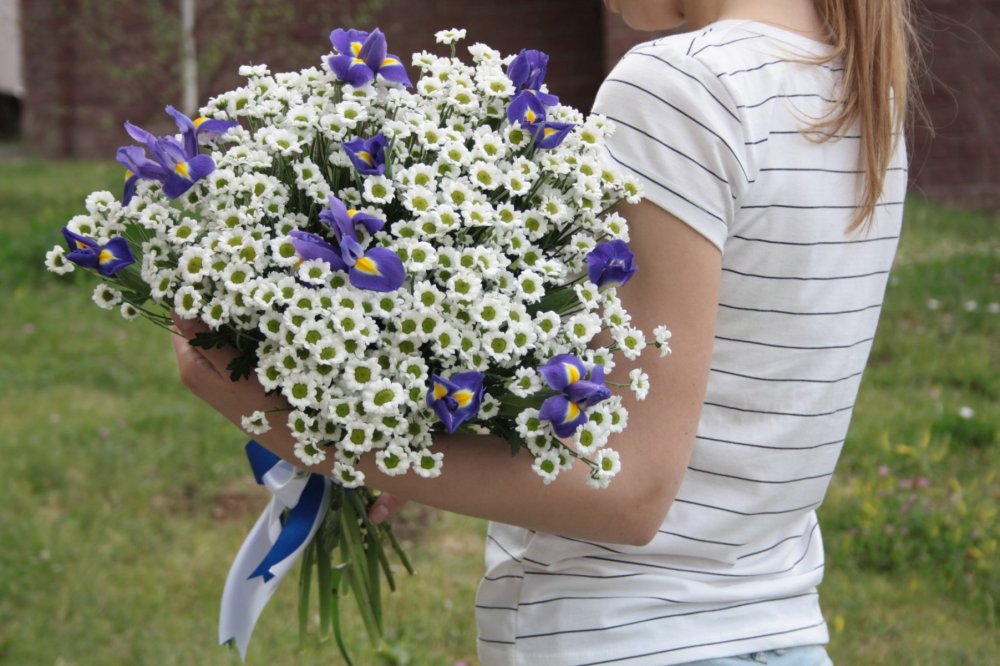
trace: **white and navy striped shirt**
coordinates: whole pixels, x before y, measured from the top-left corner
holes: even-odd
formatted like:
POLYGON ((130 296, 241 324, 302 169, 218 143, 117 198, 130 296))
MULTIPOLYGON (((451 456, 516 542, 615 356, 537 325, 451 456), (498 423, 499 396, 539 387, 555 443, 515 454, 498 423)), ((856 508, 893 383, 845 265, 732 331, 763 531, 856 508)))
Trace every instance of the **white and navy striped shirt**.
POLYGON ((823 549, 815 511, 823 499, 843 443, 876 326, 900 228, 905 187, 905 156, 901 141, 869 233, 847 233, 858 198, 858 136, 818 143, 800 131, 829 112, 842 77, 838 63, 806 64, 801 59, 828 53, 830 47, 765 24, 727 19, 696 33, 671 36, 635 47, 606 78, 593 109, 611 118, 618 128, 608 147, 609 158, 642 178, 647 198, 699 231, 723 251, 721 291, 709 384, 691 460, 678 495, 656 538, 646 548, 593 543, 497 524, 489 526, 485 573, 477 599, 480 659, 487 665, 588 664, 664 665, 772 649, 824 643, 829 639, 815 591, 824 571, 823 549))

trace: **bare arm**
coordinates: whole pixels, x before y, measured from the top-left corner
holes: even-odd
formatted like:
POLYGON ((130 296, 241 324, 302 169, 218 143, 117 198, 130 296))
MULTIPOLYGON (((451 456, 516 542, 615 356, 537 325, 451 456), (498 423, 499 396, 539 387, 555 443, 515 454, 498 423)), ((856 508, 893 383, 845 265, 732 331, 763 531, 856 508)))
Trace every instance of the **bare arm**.
MULTIPOLYGON (((608 441, 621 455, 622 469, 606 490, 594 490, 585 485, 586 466, 578 464, 547 487, 531 469, 531 456, 524 451, 512 460, 507 442, 493 436, 435 435, 435 449, 444 453, 444 467, 438 479, 422 479, 413 474, 391 477, 380 474, 370 454, 360 463, 367 485, 438 508, 566 536, 616 543, 645 544, 655 535, 675 496, 688 462, 706 388, 713 338, 721 265, 720 251, 682 222, 655 205, 644 201, 621 211, 630 220, 631 246, 640 269, 620 295, 636 326, 648 333, 658 324, 667 323, 672 331, 673 357, 662 362, 652 347, 634 364, 623 359, 607 380, 628 384, 628 371, 640 365, 650 376, 651 389, 646 400, 638 403, 628 391, 622 397, 630 414, 628 428, 608 441)), ((281 397, 267 397, 255 379, 230 383, 225 367, 232 355, 224 349, 207 351, 189 346, 184 338, 175 337, 175 350, 184 384, 238 426, 243 414, 284 405, 281 397)), ((272 431, 255 438, 284 459, 300 467, 304 466, 293 454, 293 440, 279 418, 272 418, 272 431)), ((180 323, 182 333, 189 337, 199 329, 180 323)), ((312 468, 316 473, 330 473, 329 462, 312 468)))

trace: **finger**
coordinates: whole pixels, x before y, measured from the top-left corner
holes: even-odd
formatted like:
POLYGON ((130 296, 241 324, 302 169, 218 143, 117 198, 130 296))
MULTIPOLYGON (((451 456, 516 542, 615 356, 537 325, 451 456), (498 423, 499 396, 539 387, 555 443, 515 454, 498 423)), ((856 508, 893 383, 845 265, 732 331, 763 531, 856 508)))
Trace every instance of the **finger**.
POLYGON ((171 312, 175 328, 184 337, 174 336, 175 350, 179 344, 185 345, 206 360, 214 369, 217 374, 222 377, 227 377, 231 374, 227 366, 239 355, 235 348, 228 346, 207 348, 203 347, 192 347, 189 342, 198 333, 210 331, 209 327, 200 320, 196 319, 187 320, 178 316, 176 312, 171 312))
POLYGON ((398 513, 401 508, 409 501, 384 492, 379 495, 369 511, 369 520, 374 524, 378 524, 398 513))
POLYGON ((172 311, 171 315, 175 328, 186 338, 193 338, 197 333, 210 331, 209 327, 199 319, 185 319, 179 316, 176 311, 172 311))

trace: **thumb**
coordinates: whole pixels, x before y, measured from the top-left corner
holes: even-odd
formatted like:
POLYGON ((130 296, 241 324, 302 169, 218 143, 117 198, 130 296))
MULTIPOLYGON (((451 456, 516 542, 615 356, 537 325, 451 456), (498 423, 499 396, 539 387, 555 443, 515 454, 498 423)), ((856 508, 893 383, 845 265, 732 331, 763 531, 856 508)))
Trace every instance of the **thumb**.
POLYGON ((406 504, 408 500, 397 497, 389 493, 382 492, 373 504, 369 511, 369 520, 374 524, 379 524, 397 513, 406 504))

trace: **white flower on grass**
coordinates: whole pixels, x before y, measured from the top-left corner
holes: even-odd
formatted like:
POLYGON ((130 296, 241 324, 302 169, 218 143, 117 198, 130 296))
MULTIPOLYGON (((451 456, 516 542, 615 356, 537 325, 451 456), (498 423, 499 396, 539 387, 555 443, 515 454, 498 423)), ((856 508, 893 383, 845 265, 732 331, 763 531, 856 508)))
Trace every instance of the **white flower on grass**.
POLYGON ((664 325, 659 325, 653 329, 655 344, 660 349, 660 357, 668 357, 671 353, 671 349, 669 345, 669 340, 671 339, 672 335, 671 331, 664 325))
POLYGON ((532 467, 533 471, 541 477, 544 484, 548 485, 555 480, 562 468, 562 461, 559 452, 551 449, 548 449, 535 456, 532 467))
POLYGON ((45 256, 45 265, 48 270, 59 275, 64 275, 74 271, 75 265, 65 258, 66 251, 63 246, 54 246, 45 256))
POLYGON ((630 382, 630 389, 634 392, 636 399, 640 401, 644 400, 647 396, 650 388, 648 375, 638 367, 629 372, 630 382))
POLYGON ((95 304, 102 309, 110 311, 122 303, 122 297, 119 291, 102 282, 95 286, 92 295, 92 299, 95 304))
POLYGON ((119 312, 123 319, 127 321, 133 321, 141 314, 138 308, 127 302, 123 302, 119 308, 119 312))
POLYGON ((271 427, 265 412, 258 410, 249 415, 245 415, 241 417, 241 427, 248 433, 252 435, 258 435, 263 434, 269 431, 271 427))
POLYGON ((959 416, 962 418, 967 420, 972 418, 976 415, 974 409, 968 406, 962 406, 959 410, 959 416))
POLYGON ((411 464, 413 471, 423 478, 434 478, 440 475, 443 464, 443 453, 439 452, 432 452, 427 449, 418 449, 410 453, 411 460, 411 464))

